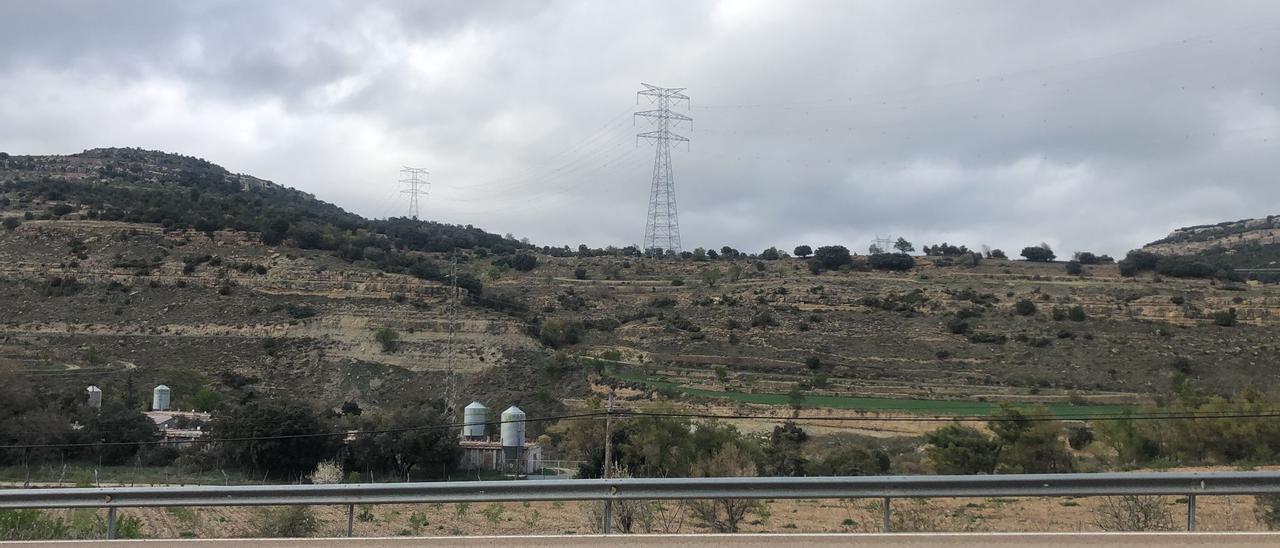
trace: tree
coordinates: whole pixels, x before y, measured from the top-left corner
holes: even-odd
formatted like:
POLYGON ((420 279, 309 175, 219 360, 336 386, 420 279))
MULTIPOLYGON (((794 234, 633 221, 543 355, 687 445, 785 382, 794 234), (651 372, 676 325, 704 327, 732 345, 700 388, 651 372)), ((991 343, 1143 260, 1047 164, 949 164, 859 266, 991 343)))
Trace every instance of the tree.
POLYGON ((819 247, 814 253, 814 258, 821 263, 823 267, 829 270, 834 270, 851 263, 852 259, 849 251, 846 247, 837 245, 819 247))
POLYGON ((708 260, 707 252, 703 247, 698 247, 693 250, 691 257, 694 261, 698 261, 700 262, 708 260))
POLYGON ((890 470, 891 462, 889 456, 880 450, 869 451, 865 448, 845 445, 833 448, 825 453, 819 458, 806 463, 806 474, 818 476, 846 476, 883 474, 890 470))
POLYGON ((915 251, 913 244, 902 237, 899 237, 895 243, 894 248, 899 252, 904 254, 909 253, 915 251))
MULTIPOLYGON (((718 446, 720 442, 716 440, 715 445, 697 444, 690 433, 691 423, 687 418, 675 417, 642 417, 630 420, 625 427, 614 431, 615 464, 626 468, 636 477, 684 477, 690 474, 693 463, 697 460, 700 448, 705 451, 718 446)), ((587 442, 598 446, 603 436, 602 432, 598 438, 587 442)))
POLYGON ((338 438, 321 434, 330 432, 311 409, 296 401, 271 400, 254 402, 230 409, 215 416, 209 428, 213 438, 255 438, 249 441, 219 443, 218 450, 227 460, 247 470, 265 473, 270 476, 282 479, 297 479, 314 470, 319 462, 331 456, 337 450, 338 438))
MULTIPOLYGON (((740 524, 748 515, 759 513, 764 507, 762 501, 754 499, 715 499, 692 501, 691 511, 695 519, 715 533, 738 533, 740 524)), ((755 462, 738 443, 724 442, 713 455, 700 459, 693 467, 693 477, 740 477, 756 475, 755 462)))
POLYGON ((1021 254, 1026 260, 1034 262, 1051 262, 1055 259, 1055 255, 1047 244, 1043 243, 1038 246, 1031 246, 1023 248, 1021 254))
POLYGON ((797 477, 805 475, 807 461, 802 453, 802 447, 809 437, 804 430, 791 421, 787 421, 783 425, 775 426, 764 448, 764 474, 770 476, 778 476, 797 477))
POLYGON ((1088 319, 1087 313, 1083 307, 1079 305, 1075 305, 1069 309, 1067 316, 1071 321, 1078 322, 1084 321, 1088 319))
POLYGON ((154 442, 159 439, 159 434, 154 422, 142 413, 113 401, 104 401, 101 410, 90 414, 85 418, 83 434, 90 443, 102 443, 101 447, 96 445, 93 450, 102 465, 119 465, 128 463, 146 443, 154 442))
POLYGON ((1072 260, 1065 263, 1065 270, 1067 274, 1072 275, 1081 275, 1084 271, 1084 269, 1081 262, 1077 260, 1072 260))
POLYGON ((588 277, 588 272, 586 268, 580 266, 575 269, 574 273, 575 279, 582 280, 586 280, 588 277))
MULTIPOLYGON (((998 466, 1000 470, 1013 473, 1063 473, 1072 471, 1072 459, 1059 437, 1063 427, 1055 421, 1032 421, 1023 412, 1004 406, 997 415, 997 419, 988 422, 988 427, 996 434, 996 438, 1000 445, 998 466)), ((1048 409, 1040 409, 1036 414, 1048 414, 1048 409)))
POLYGON ((362 414, 363 410, 357 401, 344 401, 340 408, 340 413, 344 416, 359 416, 362 414))
POLYGON ((192 397, 192 403, 195 410, 207 412, 216 410, 221 404, 223 400, 222 395, 208 388, 200 388, 192 397))
POLYGON ((730 282, 738 282, 741 278, 744 272, 743 267, 737 263, 732 263, 728 269, 728 274, 730 282))
POLYGON ((800 245, 795 247, 793 251, 793 255, 802 258, 806 258, 814 252, 811 247, 807 245, 800 245))
POLYGON ((399 409, 389 414, 363 415, 360 424, 362 430, 378 431, 376 434, 359 436, 348 445, 354 469, 393 470, 405 481, 410 481, 415 469, 423 471, 429 477, 444 477, 449 469, 455 466, 459 456, 455 430, 447 428, 422 428, 426 426, 447 424, 442 415, 443 402, 433 403, 399 409))
POLYGON ((903 271, 912 269, 915 265, 914 258, 904 253, 882 253, 871 255, 868 259, 868 264, 872 269, 882 270, 903 271))
POLYGON ((1035 303, 1027 299, 1021 299, 1015 305, 1015 311, 1018 315, 1027 316, 1035 314, 1036 310, 1035 303))
POLYGON ((993 259, 1003 259, 1001 260, 1007 259, 1007 255, 1000 249, 992 249, 988 254, 988 258, 993 259))
POLYGON ((805 401, 805 392, 799 383, 793 383, 787 395, 788 403, 792 408, 794 413, 798 413, 805 401))
POLYGON ((704 282, 709 287, 715 287, 716 285, 724 275, 723 271, 718 268, 710 268, 702 271, 701 276, 704 282))
POLYGON ((1099 257, 1093 253, 1085 251, 1086 252, 1075 252, 1073 255, 1073 259, 1084 265, 1092 265, 1099 264, 1101 261, 1099 257))
POLYGON ((999 454, 999 444, 980 431, 971 427, 952 424, 924 435, 927 446, 926 455, 935 472, 941 474, 994 474, 999 454))
POLYGON ((765 260, 777 260, 781 258, 781 252, 775 247, 772 246, 760 253, 760 259, 765 260))
POLYGON ((532 270, 538 266, 538 260, 534 255, 527 253, 517 253, 511 260, 511 265, 516 271, 527 272, 532 270))

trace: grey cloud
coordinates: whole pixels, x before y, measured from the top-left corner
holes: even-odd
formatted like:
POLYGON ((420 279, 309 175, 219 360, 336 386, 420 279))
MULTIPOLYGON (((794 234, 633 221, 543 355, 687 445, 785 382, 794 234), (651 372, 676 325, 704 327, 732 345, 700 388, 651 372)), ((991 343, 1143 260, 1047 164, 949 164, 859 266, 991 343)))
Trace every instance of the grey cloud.
POLYGON ((92 146, 144 146, 191 154, 299 187, 366 215, 400 214, 393 183, 400 165, 426 165, 436 182, 423 210, 434 218, 480 226, 550 244, 637 244, 643 231, 652 153, 626 115, 640 81, 689 87, 695 121, 690 149, 674 155, 685 246, 759 248, 840 242, 862 250, 875 234, 903 235, 921 244, 940 241, 1014 249, 1044 240, 1060 247, 1121 254, 1177 226, 1280 212, 1275 142, 1280 136, 1280 77, 1272 61, 1280 44, 1280 6, 1265 1, 1197 2, 806 1, 802 2, 346 2, 136 1, 108 3, 72 1, 8 3, 0 14, 0 149, 15 153, 65 153, 92 146))

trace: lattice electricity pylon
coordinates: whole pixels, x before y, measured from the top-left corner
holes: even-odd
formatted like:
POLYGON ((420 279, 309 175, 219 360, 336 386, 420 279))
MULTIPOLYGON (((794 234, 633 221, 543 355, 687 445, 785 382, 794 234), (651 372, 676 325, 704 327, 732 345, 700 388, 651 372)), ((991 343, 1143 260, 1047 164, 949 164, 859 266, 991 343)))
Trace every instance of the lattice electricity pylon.
POLYGON ((430 184, 426 181, 426 175, 430 174, 426 168, 401 167, 399 184, 407 186, 399 192, 409 196, 409 212, 412 219, 417 220, 419 213, 419 196, 423 196, 427 194, 425 187, 430 184))
POLYGON ((671 125, 688 121, 692 130, 692 118, 670 110, 672 102, 685 101, 685 108, 689 108, 689 97, 682 93, 685 88, 663 88, 641 83, 647 89, 637 92, 637 105, 641 96, 647 96, 657 109, 634 112, 634 116, 648 117, 657 126, 654 130, 637 134, 637 145, 641 137, 655 143, 655 161, 653 171, 644 245, 645 251, 662 250, 678 253, 682 251, 670 149, 670 141, 689 142, 688 138, 672 132, 671 125))
POLYGON ((893 237, 881 238, 877 234, 869 248, 872 253, 889 253, 893 252, 895 240, 891 239, 893 237))

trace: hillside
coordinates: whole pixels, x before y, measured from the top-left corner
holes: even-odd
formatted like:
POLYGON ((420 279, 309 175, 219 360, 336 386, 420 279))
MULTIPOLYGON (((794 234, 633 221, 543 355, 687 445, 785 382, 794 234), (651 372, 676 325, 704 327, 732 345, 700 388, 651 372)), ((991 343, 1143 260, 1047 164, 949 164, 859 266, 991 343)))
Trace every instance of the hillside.
POLYGON ((332 406, 347 400, 373 406, 439 398, 446 369, 464 374, 454 398, 483 397, 543 410, 555 401, 544 394, 553 385, 573 394, 586 385, 536 372, 546 351, 526 333, 522 321, 481 306, 483 289, 475 278, 459 276, 454 291, 446 250, 514 250, 520 243, 473 228, 400 219, 369 221, 301 192, 227 170, 195 158, 131 149, 101 149, 70 156, 10 157, 0 160, 0 215, 8 229, 0 232, 0 300, 6 313, 0 320, 0 366, 19 367, 48 386, 72 395, 92 383, 117 392, 128 382, 142 388, 161 381, 174 387, 179 406, 202 386, 238 396, 303 394, 332 406), (384 346, 375 336, 385 328, 398 337, 384 346))
MULTIPOLYGON (((0 233, 0 297, 8 314, 0 322, 0 361, 73 393, 83 385, 166 382, 181 396, 205 385, 236 393, 305 394, 335 405, 346 399, 374 405, 441 397, 446 369, 465 374, 454 399, 486 398, 495 404, 518 403, 532 414, 581 398, 600 381, 631 386, 628 398, 700 400, 707 396, 783 406, 793 388, 808 394, 809 404, 836 407, 911 407, 916 400, 967 402, 1130 403, 1163 397, 1184 379, 1219 394, 1275 385, 1280 292, 1273 284, 1151 275, 1121 277, 1115 264, 1087 265, 1081 275, 1068 275, 1063 264, 988 259, 966 266, 950 257, 919 257, 906 272, 870 270, 863 257, 851 268, 812 274, 801 258, 766 260, 739 253, 703 261, 638 257, 625 250, 539 250, 477 229, 402 219, 368 220, 281 185, 238 174, 194 158, 128 149, 106 149, 73 155, 0 159, 0 213, 9 228, 0 233), (388 329, 398 339, 379 342, 388 329), (449 298, 456 279, 460 297, 449 298)), ((1152 246, 1185 246, 1227 234, 1196 229, 1152 246)))

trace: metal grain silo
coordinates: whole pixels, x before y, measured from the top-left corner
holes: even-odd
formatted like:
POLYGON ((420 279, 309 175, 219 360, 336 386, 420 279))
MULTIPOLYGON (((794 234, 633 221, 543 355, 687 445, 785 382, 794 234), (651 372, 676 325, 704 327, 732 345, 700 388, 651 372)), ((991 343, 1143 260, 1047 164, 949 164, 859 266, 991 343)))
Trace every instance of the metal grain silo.
POLYGON ((96 386, 89 386, 86 390, 87 396, 87 401, 90 408, 97 409, 101 409, 102 403, 102 390, 96 386))
POLYGON ((525 422, 526 414, 516 406, 511 406, 501 414, 501 443, 503 447, 522 447, 524 442, 525 434, 525 422))
POLYGON ((464 408, 464 425, 462 431, 462 435, 464 439, 473 440, 483 439, 485 436, 488 408, 476 400, 464 408))
POLYGON ((170 399, 171 391, 168 386, 162 384, 157 386, 153 390, 153 394, 152 411, 167 411, 170 407, 170 399))
POLYGON ((511 406, 501 414, 501 442, 504 464, 504 471, 519 473, 521 469, 520 462, 523 457, 523 449, 525 437, 525 424, 526 414, 516 406, 511 406))

